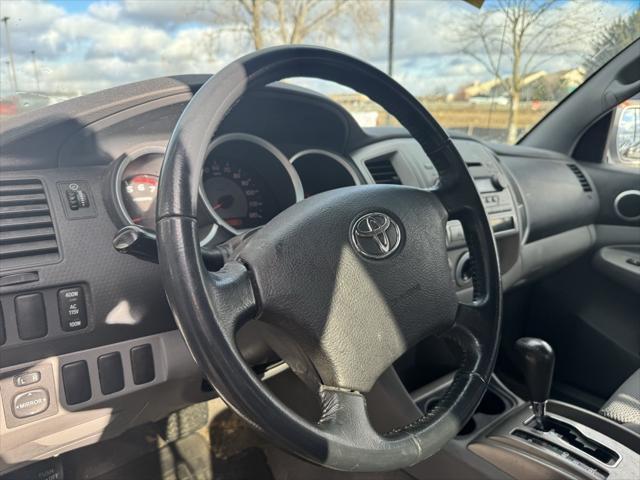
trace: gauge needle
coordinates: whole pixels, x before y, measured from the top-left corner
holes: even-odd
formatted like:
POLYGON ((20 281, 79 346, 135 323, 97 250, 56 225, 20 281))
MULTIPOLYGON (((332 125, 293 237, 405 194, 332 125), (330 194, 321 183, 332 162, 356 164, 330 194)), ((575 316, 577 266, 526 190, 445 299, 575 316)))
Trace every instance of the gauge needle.
POLYGON ((234 200, 232 196, 230 195, 224 195, 218 199, 218 202, 211 206, 215 210, 216 210, 220 208, 228 208, 232 205, 234 200))

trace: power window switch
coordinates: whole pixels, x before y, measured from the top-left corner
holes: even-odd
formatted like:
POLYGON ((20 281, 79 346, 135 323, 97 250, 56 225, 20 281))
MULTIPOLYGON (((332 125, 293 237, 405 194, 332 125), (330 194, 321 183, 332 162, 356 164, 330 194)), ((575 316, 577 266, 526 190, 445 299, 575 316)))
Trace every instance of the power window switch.
POLYGON ((19 419, 30 417, 46 411, 49 406, 49 394, 45 389, 40 388, 21 393, 15 395, 12 402, 12 411, 14 416, 19 419))
POLYGON ((636 267, 640 267, 640 257, 636 258, 631 257, 633 258, 628 258, 626 261, 627 263, 636 267))
POLYGON ((58 291, 58 303, 61 327, 65 331, 73 331, 85 328, 87 325, 87 319, 86 304, 82 287, 72 287, 63 289, 58 291))

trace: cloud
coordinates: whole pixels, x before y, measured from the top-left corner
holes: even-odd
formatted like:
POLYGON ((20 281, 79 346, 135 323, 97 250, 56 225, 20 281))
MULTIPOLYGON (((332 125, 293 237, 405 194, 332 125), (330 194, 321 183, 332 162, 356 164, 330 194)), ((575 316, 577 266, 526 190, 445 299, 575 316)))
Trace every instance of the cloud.
POLYGON ((18 32, 26 34, 38 34, 49 27, 54 20, 65 15, 64 9, 49 3, 38 0, 25 0, 21 1, 2 1, 2 16, 10 18, 10 28, 12 32, 18 32))
POLYGON ((94 3, 90 4, 87 10, 89 14, 97 18, 107 21, 113 22, 119 18, 123 10, 123 8, 121 4, 113 2, 101 2, 99 3, 94 3))
MULTIPOLYGON (((122 16, 139 24, 151 25, 166 29, 170 29, 185 24, 196 21, 202 21, 207 16, 210 9, 206 6, 207 2, 202 0, 193 0, 171 1, 162 0, 158 1, 140 0, 123 0, 122 16)), ((212 0, 208 3, 219 3, 219 0, 212 0)))
POLYGON ((94 39, 85 57, 90 58, 118 57, 132 62, 136 62, 142 59, 156 56, 158 52, 162 52, 173 40, 167 33, 161 30, 147 27, 140 28, 131 26, 116 27, 110 26, 104 28, 99 39, 94 39))
MULTIPOLYGON (((35 88, 35 76, 30 51, 36 51, 41 89, 50 92, 86 93, 120 84, 159 76, 183 73, 209 73, 217 71, 235 58, 251 50, 251 42, 241 25, 228 23, 222 28, 214 23, 210 8, 203 8, 203 0, 137 0, 84 2, 84 7, 67 11, 59 5, 37 0, 1 1, 3 14, 10 17, 9 25, 19 85, 22 90, 35 88)), ((461 24, 461 13, 478 14, 475 10, 464 2, 396 0, 395 75, 411 92, 419 95, 443 89, 451 91, 474 80, 485 80, 490 76, 478 61, 461 53, 461 42, 453 41, 451 32, 461 24)), ((370 3, 379 12, 380 20, 370 24, 368 36, 355 30, 354 21, 340 20, 333 23, 332 35, 313 35, 308 41, 330 46, 362 58, 385 70, 387 62, 387 1, 370 3)), ((556 12, 556 16, 587 15, 592 19, 591 25, 606 23, 630 10, 632 3, 593 1, 568 3, 556 12)), ((576 42, 574 51, 568 55, 551 55, 541 67, 553 71, 579 65, 588 42, 576 42)), ((3 41, 0 53, 0 73, 4 79, 7 74, 7 51, 3 41)), ((276 44, 279 38, 274 31, 266 32, 267 41, 276 44)), ((333 91, 337 87, 311 81, 323 91, 333 91)), ((10 82, 2 81, 0 86, 4 95, 10 90, 10 82)), ((211 4, 223 9, 232 4, 219 0, 211 4)))

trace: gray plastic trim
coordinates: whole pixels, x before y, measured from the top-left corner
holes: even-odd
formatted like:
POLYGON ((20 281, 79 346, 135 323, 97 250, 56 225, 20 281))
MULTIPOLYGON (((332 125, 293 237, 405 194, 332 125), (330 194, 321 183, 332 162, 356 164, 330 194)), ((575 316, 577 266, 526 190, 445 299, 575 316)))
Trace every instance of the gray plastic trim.
POLYGON ((390 156, 390 160, 400 179, 403 185, 422 187, 433 186, 428 182, 428 178, 420 172, 417 166, 421 164, 428 164, 432 169, 435 175, 437 174, 426 154, 422 149, 417 141, 412 138, 402 138, 383 141, 363 147, 354 151, 350 155, 361 174, 365 179, 367 183, 376 184, 366 165, 367 161, 376 159, 381 157, 390 156))
POLYGON ((356 186, 362 184, 362 182, 354 169, 347 160, 343 157, 335 153, 322 149, 307 149, 298 152, 289 159, 292 165, 298 160, 309 154, 315 154, 322 155, 331 159, 337 163, 347 171, 354 181, 356 186))
POLYGON ((640 243, 640 234, 637 226, 625 225, 619 225, 595 224, 596 242, 596 246, 600 247, 612 245, 631 244, 636 244, 640 243))
POLYGON ((202 375, 190 354, 179 332, 175 331, 145 337, 14 366, 0 370, 0 377, 4 383, 17 372, 32 370, 51 371, 53 375, 20 390, 27 390, 40 387, 47 388, 50 398, 56 405, 56 412, 51 411, 15 422, 9 422, 13 427, 7 428, 8 417, 12 415, 4 398, 0 414, 0 474, 15 467, 17 463, 35 461, 118 435, 133 426, 162 418, 179 408, 212 397, 201 392, 202 375), (92 394, 88 401, 72 406, 67 404, 61 379, 61 366, 79 360, 86 360, 89 370, 92 394), (125 385, 123 390, 107 395, 102 395, 97 366, 97 358, 102 354, 120 352, 123 364, 125 385), (131 370, 130 349, 136 345, 151 344, 153 351, 156 377, 153 381, 140 385, 134 385, 131 370))
POLYGON ((640 267, 634 266, 626 261, 630 258, 640 258, 640 245, 625 245, 611 246, 600 248, 594 255, 592 261, 594 266, 597 270, 610 278, 619 284, 640 294, 640 267))
MULTIPOLYGON (((616 451, 620 456, 620 462, 613 466, 606 465, 551 433, 540 432, 527 425, 527 421, 532 417, 530 407, 522 405, 513 410, 490 430, 469 445, 469 450, 487 460, 516 478, 549 478, 570 479, 579 478, 594 479, 602 477, 547 449, 530 443, 512 435, 513 431, 517 429, 530 432, 564 449, 589 464, 596 465, 606 473, 606 478, 613 480, 635 478, 634 474, 640 467, 640 456, 617 439, 605 434, 589 416, 597 420, 598 415, 584 411, 581 421, 574 420, 575 415, 567 415, 573 410, 580 410, 570 405, 550 401, 548 415, 569 424, 586 436, 616 451), (563 405, 563 415, 558 415, 556 405, 563 405)), ((625 429, 621 426, 616 426, 622 434, 625 429)))

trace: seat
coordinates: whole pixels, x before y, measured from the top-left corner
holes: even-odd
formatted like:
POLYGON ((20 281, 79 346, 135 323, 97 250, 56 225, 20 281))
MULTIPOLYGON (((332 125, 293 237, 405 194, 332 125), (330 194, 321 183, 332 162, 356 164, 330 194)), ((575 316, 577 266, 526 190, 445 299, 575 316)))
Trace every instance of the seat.
POLYGON ((599 413, 604 416, 612 420, 624 425, 634 431, 640 433, 640 368, 623 383, 603 406, 599 413))

